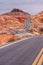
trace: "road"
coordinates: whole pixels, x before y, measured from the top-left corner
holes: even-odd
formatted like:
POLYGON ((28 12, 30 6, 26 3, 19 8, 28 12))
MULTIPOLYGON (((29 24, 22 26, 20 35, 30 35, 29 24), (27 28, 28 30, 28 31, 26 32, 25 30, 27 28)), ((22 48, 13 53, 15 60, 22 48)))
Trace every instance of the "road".
POLYGON ((15 44, 10 45, 4 48, 1 48, 0 51, 0 65, 32 65, 33 62, 40 51, 43 47, 43 35, 42 37, 38 36, 28 39, 24 40, 26 41, 19 42, 15 44))

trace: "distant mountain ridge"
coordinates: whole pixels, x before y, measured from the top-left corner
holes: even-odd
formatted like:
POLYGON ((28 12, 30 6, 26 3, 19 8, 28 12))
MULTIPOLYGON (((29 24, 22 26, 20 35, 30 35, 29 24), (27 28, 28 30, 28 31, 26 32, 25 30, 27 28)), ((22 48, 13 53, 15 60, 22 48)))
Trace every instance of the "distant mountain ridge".
POLYGON ((10 12, 2 14, 3 15, 10 15, 16 17, 24 17, 25 18, 30 17, 30 14, 26 12, 19 9, 14 9, 10 11, 10 12))

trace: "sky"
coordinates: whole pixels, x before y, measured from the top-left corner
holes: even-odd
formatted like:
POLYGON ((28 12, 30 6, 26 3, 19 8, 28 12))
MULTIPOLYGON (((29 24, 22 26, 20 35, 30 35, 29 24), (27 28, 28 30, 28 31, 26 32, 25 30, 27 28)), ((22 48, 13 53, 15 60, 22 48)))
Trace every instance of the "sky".
POLYGON ((13 9, 13 8, 17 8, 25 11, 29 13, 34 15, 35 14, 43 10, 43 0, 0 0, 0 13, 4 13, 9 11, 13 9))

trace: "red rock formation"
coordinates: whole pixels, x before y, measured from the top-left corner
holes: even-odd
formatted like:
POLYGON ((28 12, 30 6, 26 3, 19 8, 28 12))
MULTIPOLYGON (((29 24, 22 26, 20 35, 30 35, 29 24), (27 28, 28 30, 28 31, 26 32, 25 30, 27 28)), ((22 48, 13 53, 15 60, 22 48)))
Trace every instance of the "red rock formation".
POLYGON ((27 13, 19 9, 13 9, 13 10, 7 13, 5 13, 1 15, 0 16, 0 30, 5 30, 12 29, 14 30, 17 29, 15 30, 23 28, 24 23, 27 18, 29 17, 30 19, 30 14, 27 13))
POLYGON ((10 30, 15 30, 13 31, 17 30, 22 29, 24 25, 26 19, 31 17, 31 15, 26 12, 23 11, 18 9, 13 9, 13 10, 7 13, 1 14, 0 17, 0 45, 6 44, 7 42, 11 42, 13 40, 21 39, 19 37, 14 34, 14 36, 11 32, 10 34, 10 30))
POLYGON ((6 43, 10 42, 20 39, 19 36, 14 35, 10 34, 0 34, 0 46, 3 45, 8 44, 6 43))
POLYGON ((25 21, 21 19, 23 18, 19 19, 21 18, 17 18, 12 16, 5 15, 1 15, 0 18, 0 30, 2 31, 3 29, 3 31, 11 29, 13 30, 17 29, 15 30, 23 28, 23 24, 22 21, 25 21), (22 22, 20 22, 20 21, 21 21, 22 22))
POLYGON ((34 30, 33 33, 36 31, 39 35, 41 32, 43 33, 41 30, 42 28, 43 30, 43 11, 42 11, 36 15, 32 16, 31 22, 32 24, 32 29, 34 30))

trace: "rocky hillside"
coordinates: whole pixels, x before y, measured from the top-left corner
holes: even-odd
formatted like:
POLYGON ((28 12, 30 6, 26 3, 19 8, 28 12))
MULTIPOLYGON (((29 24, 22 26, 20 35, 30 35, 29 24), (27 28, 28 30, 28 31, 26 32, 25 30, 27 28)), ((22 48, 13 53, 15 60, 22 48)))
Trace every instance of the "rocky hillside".
POLYGON ((7 44, 7 43, 15 41, 20 39, 20 37, 12 34, 7 33, 9 34, 5 33, 4 34, 0 34, 0 46, 3 45, 7 44))
POLYGON ((32 16, 31 22, 32 24, 32 29, 34 34, 39 34, 37 35, 42 34, 43 34, 43 11, 42 11, 36 15, 32 16))
POLYGON ((0 45, 6 44, 5 43, 13 40, 13 41, 21 38, 18 37, 20 36, 16 36, 15 33, 17 33, 18 30, 23 29, 25 21, 27 18, 30 18, 30 14, 27 13, 21 10, 17 9, 13 9, 13 10, 7 13, 1 14, 0 15, 0 45))
POLYGON ((2 30, 13 29, 16 30, 14 29, 19 29, 23 28, 24 23, 27 18, 30 18, 31 15, 26 12, 23 11, 18 9, 14 9, 10 11, 11 12, 5 13, 0 15, 0 30, 2 30))
POLYGON ((43 11, 42 11, 39 13, 35 15, 31 15, 26 12, 23 11, 18 9, 14 9, 10 11, 10 12, 2 14, 0 14, 0 45, 2 45, 6 43, 6 42, 10 42, 18 39, 21 39, 20 36, 15 35, 18 34, 18 31, 28 33, 29 32, 36 35, 43 35, 43 11), (24 27, 26 30, 24 32, 24 27), (22 31, 22 29, 23 29, 23 30, 22 31))
POLYGON ((23 27, 23 23, 19 21, 22 21, 12 16, 5 15, 1 15, 3 16, 0 16, 0 29, 1 31, 4 30, 2 31, 11 29, 15 30, 16 29, 21 29, 23 27))

